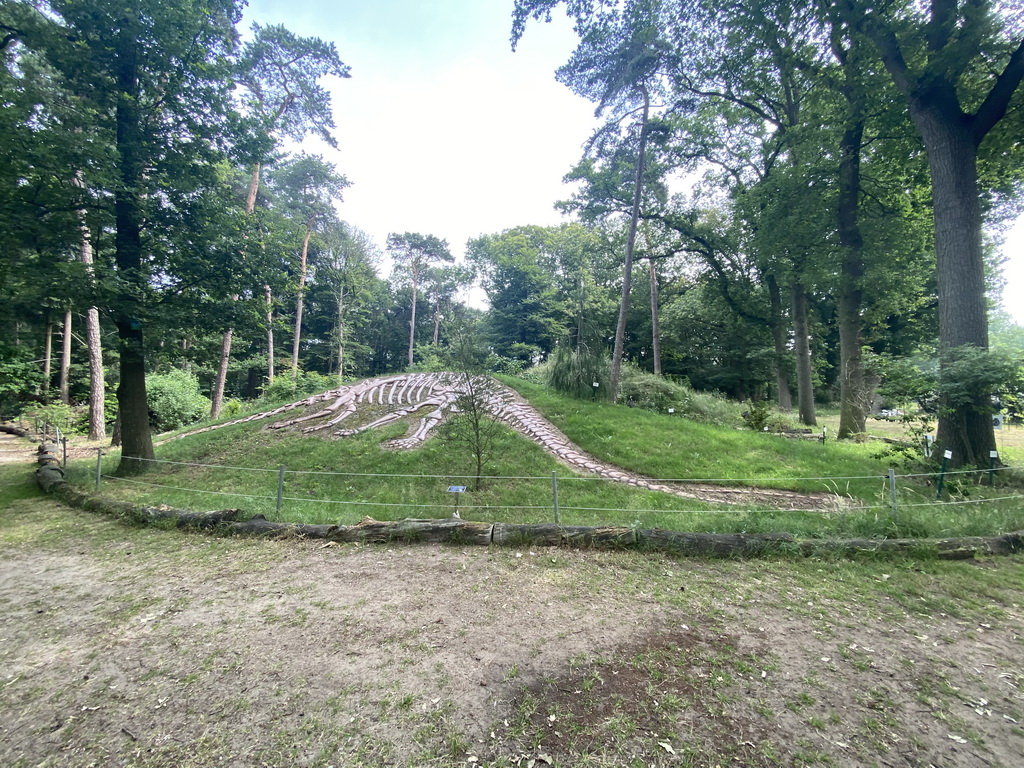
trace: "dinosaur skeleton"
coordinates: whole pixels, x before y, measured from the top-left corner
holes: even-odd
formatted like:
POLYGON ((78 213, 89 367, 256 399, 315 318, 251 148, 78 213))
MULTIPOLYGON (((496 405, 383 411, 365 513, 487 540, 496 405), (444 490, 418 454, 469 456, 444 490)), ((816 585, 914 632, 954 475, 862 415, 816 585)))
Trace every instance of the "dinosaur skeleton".
POLYGON ((410 449, 422 444, 448 415, 458 411, 458 401, 467 395, 479 397, 485 410, 492 416, 535 442, 572 468, 636 487, 704 501, 735 505, 754 503, 808 509, 817 509, 834 506, 838 500, 830 494, 801 493, 755 488, 730 488, 712 484, 680 483, 668 484, 625 471, 586 454, 512 390, 489 376, 476 376, 470 379, 467 374, 443 372, 405 374, 356 382, 269 411, 178 435, 174 439, 231 425, 275 417, 299 410, 315 409, 301 416, 276 421, 268 426, 273 430, 300 427, 304 434, 329 432, 333 437, 347 437, 403 420, 425 411, 413 428, 403 437, 386 441, 381 446, 392 449, 410 449), (378 417, 359 426, 347 428, 338 425, 370 409, 384 412, 378 417))

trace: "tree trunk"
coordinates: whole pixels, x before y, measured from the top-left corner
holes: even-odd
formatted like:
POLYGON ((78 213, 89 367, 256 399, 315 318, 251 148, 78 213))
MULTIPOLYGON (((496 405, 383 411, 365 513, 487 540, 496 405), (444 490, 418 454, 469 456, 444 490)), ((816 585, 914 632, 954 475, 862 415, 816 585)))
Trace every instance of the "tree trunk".
POLYGON ((72 324, 72 310, 66 309, 63 323, 62 342, 62 352, 60 369, 59 374, 59 398, 62 403, 66 405, 70 403, 69 394, 69 381, 71 358, 72 324))
POLYGON ((273 384, 275 374, 274 363, 274 343, 273 320, 273 303, 271 287, 265 284, 266 317, 267 325, 267 358, 268 384, 273 384))
MULTIPOLYGON (((976 148, 971 131, 960 122, 952 124, 941 115, 912 108, 911 112, 925 141, 931 173, 933 196, 938 293, 940 350, 947 352, 966 345, 988 350, 987 306, 985 297, 984 264, 981 242, 981 216, 977 181, 976 148)), ((940 408, 937 439, 938 448, 953 452, 952 465, 987 465, 989 453, 996 448, 993 426, 988 412, 991 407, 991 393, 979 392, 974 401, 954 408, 940 408)))
POLYGON ((86 314, 86 334, 89 357, 90 383, 89 406, 89 440, 100 440, 106 438, 105 419, 105 373, 103 363, 99 313, 97 307, 90 307, 86 314))
POLYGON ((45 329, 44 344, 43 371, 43 378, 41 388, 44 402, 48 403, 49 399, 48 397, 50 386, 52 362, 52 347, 53 325, 52 321, 49 317, 49 313, 47 311, 47 320, 45 329))
MULTIPOLYGON (((865 432, 870 397, 866 387, 862 351, 862 289, 861 282, 864 274, 863 241, 859 226, 860 160, 864 126, 864 98, 855 81, 845 91, 849 112, 846 129, 841 139, 837 215, 838 236, 842 250, 838 304, 838 320, 840 343, 840 422, 837 436, 841 439, 865 432)), ((847 77, 855 80, 857 74, 852 72, 847 77)))
POLYGON ((122 455, 117 473, 121 475, 137 474, 147 470, 146 460, 155 458, 150 429, 146 389, 144 343, 139 296, 144 295, 146 278, 142 269, 141 212, 140 189, 143 173, 142 153, 144 139, 142 135, 137 75, 137 39, 130 24, 126 24, 118 37, 116 54, 118 62, 116 120, 116 141, 120 164, 119 183, 114 190, 115 224, 115 259, 120 279, 126 288, 118 298, 116 323, 119 339, 119 385, 117 391, 121 432, 122 455))
POLYGON ((254 211, 260 183, 261 169, 261 163, 257 162, 254 166, 251 176, 246 202, 246 213, 251 215, 254 211))
POLYGON ((814 397, 805 290, 801 282, 795 281, 792 287, 792 308, 797 365, 797 382, 799 413, 800 422, 808 426, 816 426, 814 397))
POLYGON ((409 341, 408 354, 408 364, 410 368, 413 364, 414 354, 415 325, 416 315, 417 287, 417 281, 414 273, 412 287, 412 298, 409 341))
MULTIPOLYGON (((958 3, 933 1, 925 5, 932 17, 926 24, 928 45, 922 67, 916 71, 907 63, 918 57, 905 54, 896 30, 878 23, 866 10, 847 5, 844 13, 851 26, 860 25, 874 41, 893 80, 906 100, 911 118, 922 137, 929 161, 935 226, 936 271, 938 287, 940 349, 946 353, 966 346, 987 350, 988 337, 977 164, 977 152, 983 140, 1005 117, 1024 79, 1024 40, 1008 26, 1004 40, 1016 46, 999 71, 997 57, 981 58, 990 78, 973 83, 988 91, 971 90, 974 112, 961 102, 960 81, 968 61, 986 53, 977 41, 983 39, 998 12, 981 3, 981 13, 970 3, 962 10, 958 3)), ((990 392, 974 392, 966 401, 940 407, 937 445, 952 454, 952 465, 985 465, 995 445, 990 392)))
POLYGON ((440 309, 440 301, 439 299, 434 303, 433 310, 433 328, 432 345, 436 348, 439 344, 439 327, 441 318, 440 309))
POLYGON ((307 264, 308 248, 313 228, 314 218, 312 217, 306 222, 306 230, 301 252, 299 284, 297 291, 297 300, 292 355, 292 377, 297 378, 303 308, 304 292, 307 274, 307 264))
POLYGON ((610 388, 610 398, 613 403, 617 400, 619 392, 626 323, 630 304, 631 271, 642 198, 642 188, 650 104, 649 94, 646 87, 642 87, 644 105, 641 118, 639 144, 637 155, 632 207, 627 239, 623 275, 622 291, 613 349, 610 388))
MULTIPOLYGON (((105 379, 103 363, 99 313, 97 307, 93 306, 86 311, 86 338, 89 361, 90 389, 89 394, 89 440, 100 440, 106 438, 105 421, 105 379)), ((87 225, 84 210, 79 210, 80 244, 80 260, 85 267, 90 283, 94 280, 93 252, 90 232, 87 225)), ((84 188, 81 171, 75 174, 75 185, 84 188)))
POLYGON ((788 365, 789 355, 787 348, 787 335, 780 289, 774 275, 768 274, 765 279, 769 290, 771 313, 771 321, 770 328, 774 344, 776 380, 778 393, 777 398, 780 409, 786 412, 792 411, 792 396, 788 365))
POLYGON ((222 348, 219 361, 219 365, 214 387, 211 393, 211 418, 218 418, 222 408, 233 334, 233 329, 227 328, 222 338, 222 348))
POLYGON ((344 318, 345 310, 345 304, 344 287, 343 284, 339 287, 338 296, 338 374, 338 380, 339 384, 344 383, 345 332, 345 322, 344 318))
POLYGON ((652 257, 649 261, 650 294, 651 302, 652 342, 653 371, 656 376, 662 376, 660 332, 658 282, 655 261, 652 257))
MULTIPOLYGON (((218 418, 222 407, 233 337, 233 328, 227 328, 223 334, 221 356, 218 367, 218 371, 211 394, 211 418, 218 418)), ((246 214, 252 214, 254 210, 260 183, 261 163, 256 163, 252 173, 246 201, 246 214)), ((232 300, 237 301, 238 297, 233 295, 232 300)))

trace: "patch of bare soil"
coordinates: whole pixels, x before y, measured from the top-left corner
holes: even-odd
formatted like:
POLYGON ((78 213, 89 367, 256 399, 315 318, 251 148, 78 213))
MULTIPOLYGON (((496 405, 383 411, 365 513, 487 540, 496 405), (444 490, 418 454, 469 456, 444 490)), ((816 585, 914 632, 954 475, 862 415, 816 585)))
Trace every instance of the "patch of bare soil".
POLYGON ((237 540, 127 527, 25 495, 0 514, 0 766, 573 766, 666 765, 1019 766, 1024 752, 1024 557, 986 563, 868 564, 801 561, 700 562, 632 552, 334 545, 298 540, 237 540))

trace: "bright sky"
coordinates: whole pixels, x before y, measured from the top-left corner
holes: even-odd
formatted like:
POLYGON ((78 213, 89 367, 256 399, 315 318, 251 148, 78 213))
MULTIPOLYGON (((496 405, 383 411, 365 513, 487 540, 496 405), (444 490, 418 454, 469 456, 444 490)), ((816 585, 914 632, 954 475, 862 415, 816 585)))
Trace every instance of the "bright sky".
MULTIPOLYGON (((582 145, 596 125, 592 106, 555 81, 554 70, 568 59, 577 42, 569 21, 559 13, 554 24, 531 23, 515 54, 509 44, 513 0, 319 0, 250 0, 244 23, 283 24, 298 35, 315 36, 334 42, 343 61, 352 67, 352 79, 330 81, 339 151, 309 142, 305 151, 321 153, 352 181, 339 212, 343 219, 369 233, 383 249, 388 233, 411 231, 446 238, 456 256, 462 255, 467 239, 525 224, 554 225, 564 220, 552 206, 570 193, 560 181, 580 157, 582 145)), ((1005 306, 1024 325, 1024 256, 1024 217, 1008 236, 1004 252, 1011 260, 1006 269, 1005 306)))

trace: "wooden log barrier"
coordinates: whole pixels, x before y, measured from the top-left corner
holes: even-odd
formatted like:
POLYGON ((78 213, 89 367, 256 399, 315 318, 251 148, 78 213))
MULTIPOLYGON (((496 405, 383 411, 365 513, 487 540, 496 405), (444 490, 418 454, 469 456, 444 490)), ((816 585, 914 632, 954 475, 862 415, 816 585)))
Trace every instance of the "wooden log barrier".
POLYGON ((611 527, 564 526, 553 524, 537 524, 533 525, 496 523, 493 527, 492 541, 496 544, 510 546, 568 546, 586 548, 628 548, 635 547, 637 542, 636 532, 633 528, 611 527))
POLYGON ((353 526, 333 525, 308 525, 271 522, 260 514, 248 520, 235 523, 227 528, 231 533, 247 535, 282 536, 294 536, 350 543, 380 543, 405 542, 462 544, 488 546, 491 542, 492 524, 454 519, 408 519, 397 521, 377 521, 368 517, 353 526))
POLYGON ((56 464, 48 463, 39 467, 36 472, 36 479, 42 490, 47 493, 53 493, 57 484, 67 489, 64 470, 56 464))
POLYGON ((37 463, 41 466, 54 465, 58 465, 62 462, 60 456, 61 452, 59 447, 52 443, 42 442, 37 449, 37 463))
POLYGON ((980 555, 1005 555, 1024 552, 1024 530, 995 536, 936 539, 906 539, 798 540, 786 533, 752 534, 717 534, 616 527, 561 526, 554 524, 525 525, 477 522, 458 519, 408 519, 396 521, 377 521, 368 517, 354 525, 310 525, 273 522, 260 515, 247 518, 241 509, 229 509, 200 513, 163 506, 151 507, 104 499, 81 493, 66 482, 62 468, 46 462, 35 473, 40 488, 68 505, 91 512, 110 515, 136 523, 169 525, 187 529, 211 529, 230 534, 272 537, 295 537, 351 543, 382 543, 413 542, 464 545, 545 546, 611 549, 637 548, 664 551, 675 555, 713 557, 750 557, 788 553, 805 556, 851 556, 866 555, 934 557, 940 559, 970 559, 980 555))
POLYGON ((637 532, 638 543, 641 547, 688 555, 701 555, 719 557, 757 556, 782 551, 797 540, 791 535, 783 533, 763 534, 723 534, 697 533, 659 529, 645 529, 637 532))
POLYGON ((6 425, 0 424, 0 433, 12 435, 18 437, 28 437, 29 433, 28 431, 18 427, 10 425, 6 425))

